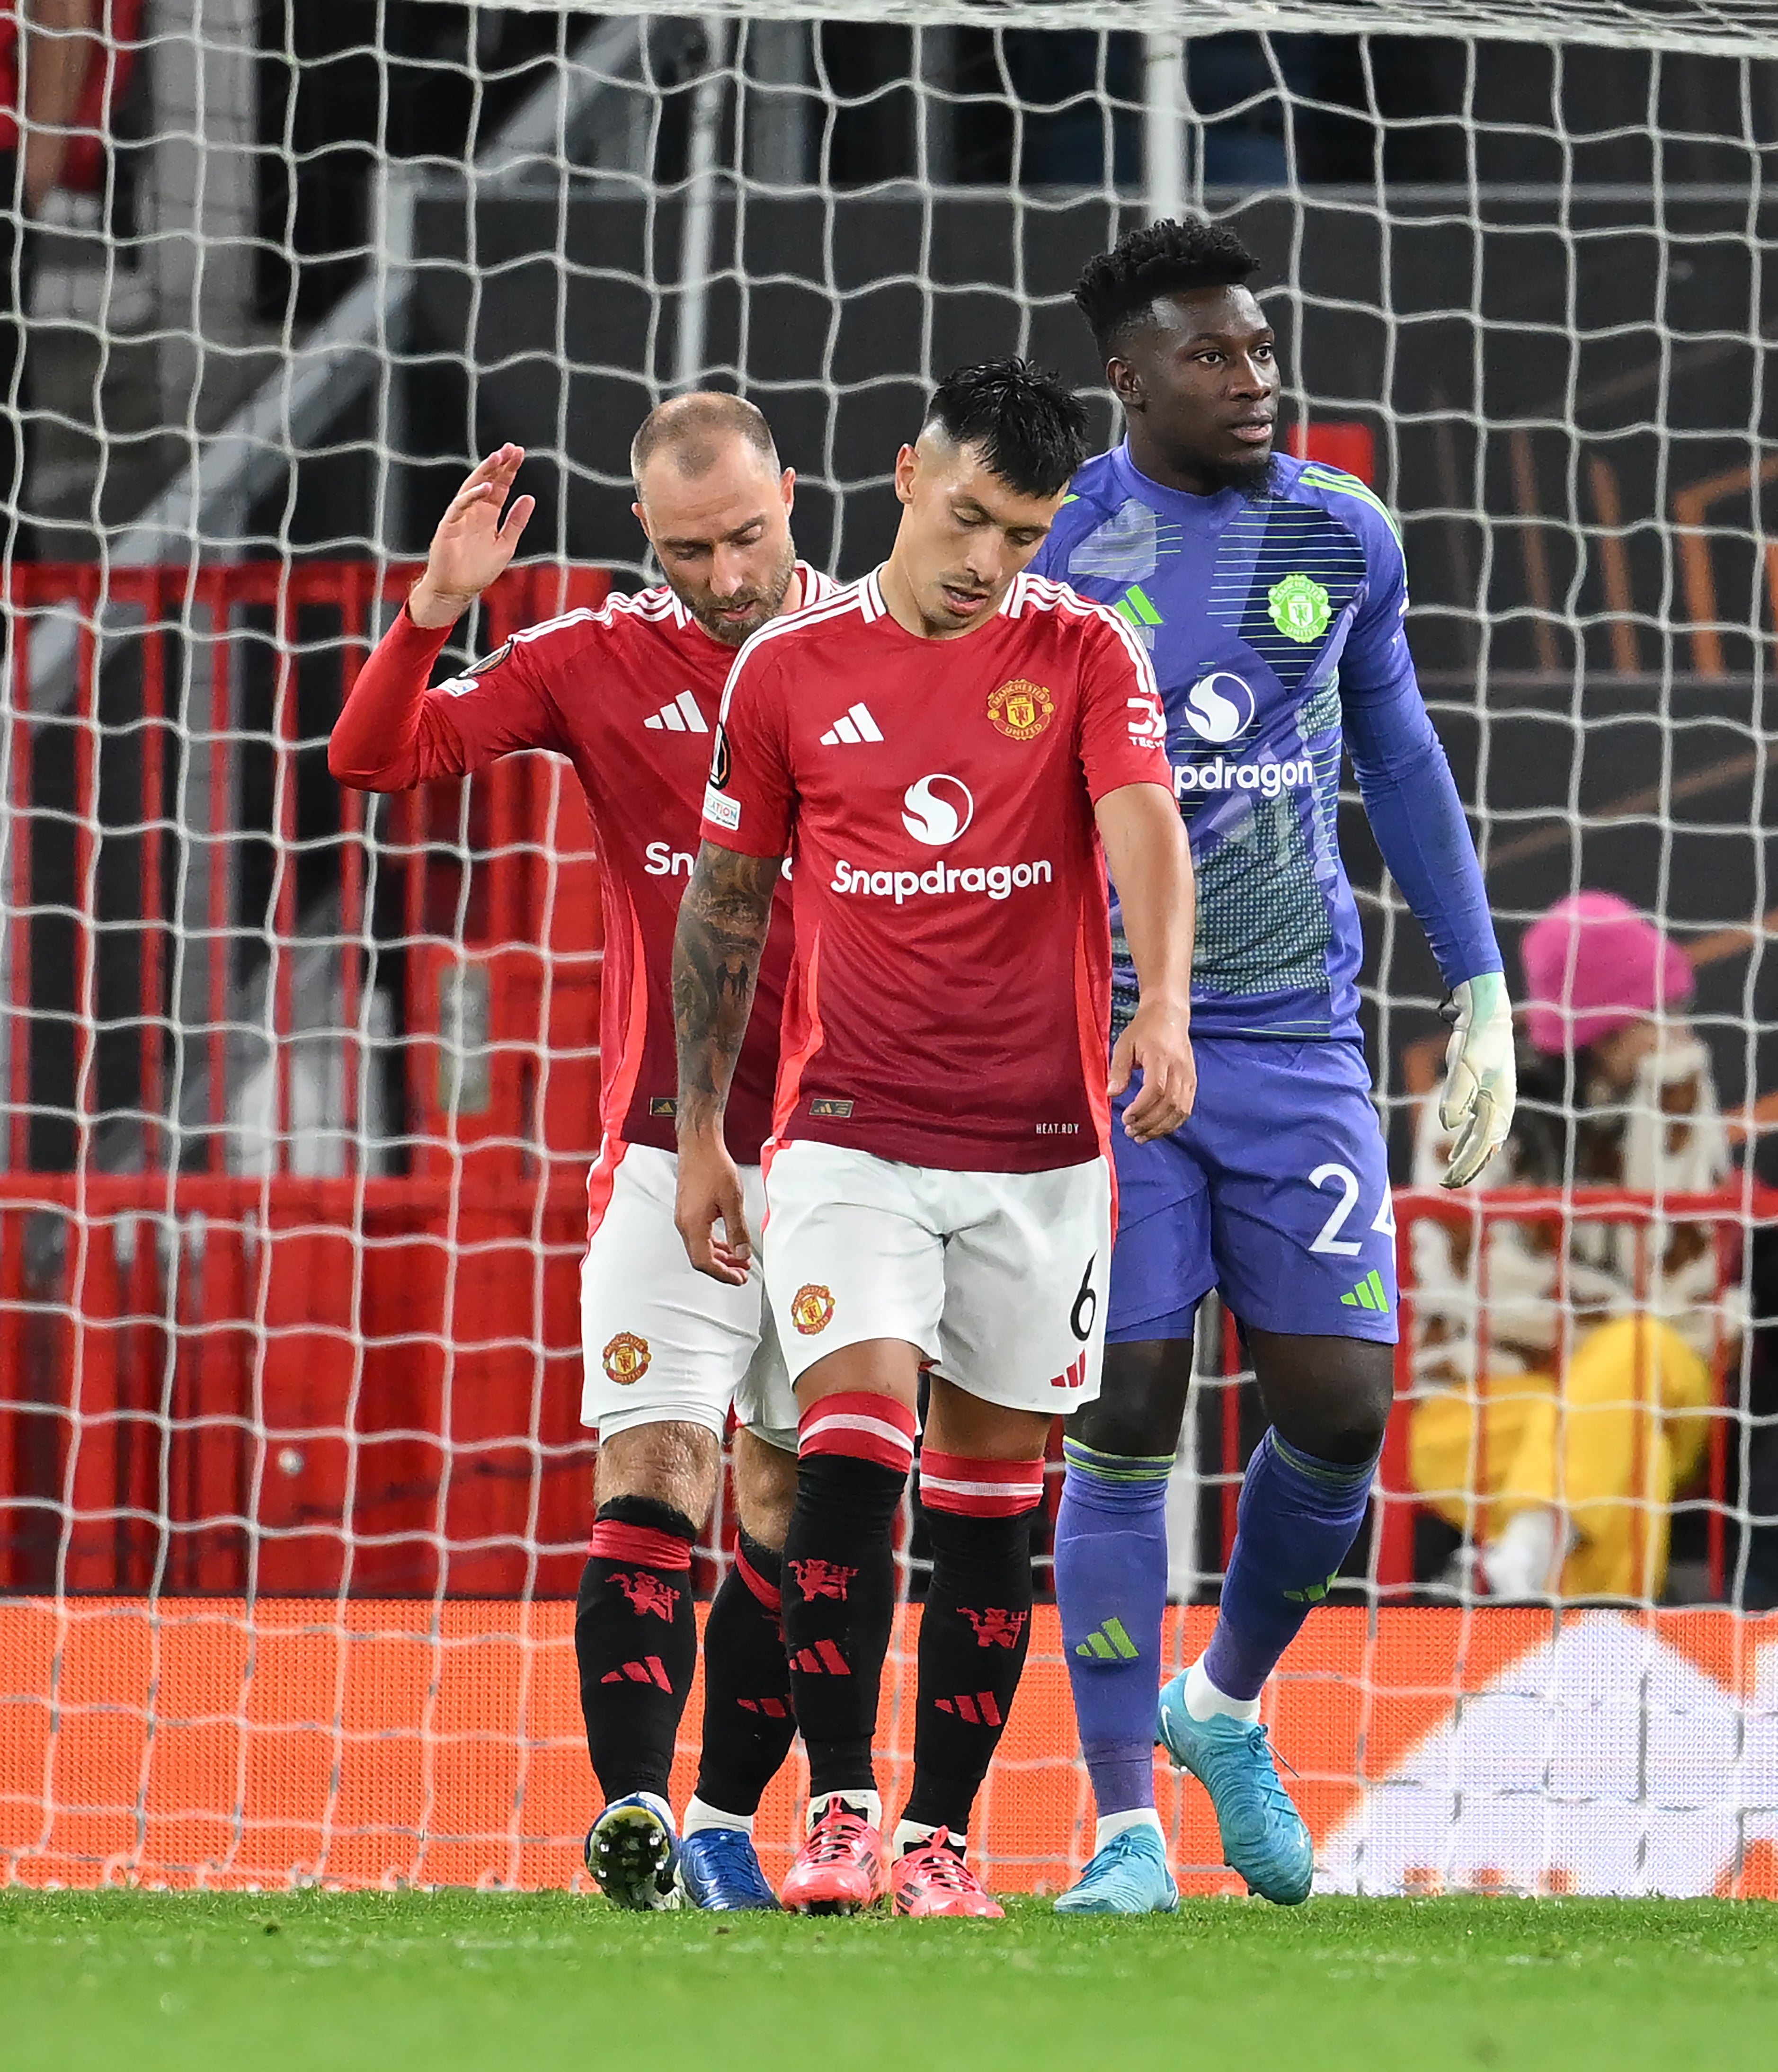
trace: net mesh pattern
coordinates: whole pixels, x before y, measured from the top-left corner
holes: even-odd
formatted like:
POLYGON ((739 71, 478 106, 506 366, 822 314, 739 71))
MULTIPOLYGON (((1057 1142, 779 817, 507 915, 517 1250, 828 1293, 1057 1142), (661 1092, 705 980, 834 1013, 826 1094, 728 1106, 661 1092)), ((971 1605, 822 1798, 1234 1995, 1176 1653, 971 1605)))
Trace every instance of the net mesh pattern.
MULTIPOLYGON (((1718 3, 1101 7, 770 4, 627 18, 378 1, 331 37, 322 10, 108 0, 61 190, 40 200, 0 134, 10 316, 0 327, 9 693, 0 731, 0 1875, 31 1881, 561 1883, 597 1800, 578 1735, 568 1636, 590 1508, 577 1287, 599 1083, 600 866, 571 771, 541 755, 386 801, 341 791, 326 775, 326 731, 468 465, 511 438, 539 503, 522 560, 458 630, 441 675, 534 622, 651 578, 630 512, 627 445, 644 410, 693 381, 745 391, 799 475, 798 545, 844 577, 887 549, 891 462, 935 377, 962 360, 1021 351, 1062 370, 1115 421, 1070 291, 1082 261, 1145 216, 1200 208, 1241 229, 1280 341, 1293 449, 1365 480, 1402 524, 1421 679, 1477 835, 1509 972, 1534 917, 1583 888, 1628 898, 1685 955, 1693 991, 1652 1061, 1611 1101, 1562 1071, 1531 1087, 1515 1194, 1439 1196, 1425 1108, 1443 1053, 1438 973, 1349 797, 1340 831, 1366 923, 1365 1030, 1396 1174, 1405 1297, 1398 1408, 1370 1525, 1267 1700, 1334 1888, 1778 1893, 1778 1486, 1771 664, 1778 602, 1767 388, 1778 8, 1718 3), (1524 1488, 1545 1489, 1591 1523, 1529 1610, 1485 1601, 1477 1568, 1524 1488)), ((1261 1414, 1231 1321, 1209 1306, 1170 1505, 1170 1669, 1202 1644, 1261 1414)), ((999 1883, 1059 1885, 1091 1832, 1053 1610, 1041 1606, 1030 1677, 983 1804, 982 1845, 999 1883)), ((908 1596, 885 1701, 885 1762, 905 1770, 923 1547, 903 1536, 908 1596)), ((1167 1783, 1162 1804, 1194 1889, 1223 1889, 1204 1803, 1167 1783)), ((767 1806, 768 1868, 782 1867, 801 1773, 795 1762, 767 1806)), ((701 1593, 723 1573, 735 1522, 726 1491, 697 1556, 701 1593)))

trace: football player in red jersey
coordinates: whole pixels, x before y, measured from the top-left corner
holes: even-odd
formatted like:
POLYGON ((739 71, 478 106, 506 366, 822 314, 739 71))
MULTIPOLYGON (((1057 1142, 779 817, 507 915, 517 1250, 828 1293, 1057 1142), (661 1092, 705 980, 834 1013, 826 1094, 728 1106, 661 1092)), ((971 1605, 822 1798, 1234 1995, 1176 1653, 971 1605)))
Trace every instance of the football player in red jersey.
POLYGON ((782 1896, 801 1910, 852 1910, 893 1889, 898 1913, 997 1914, 964 1857, 967 1825, 1023 1669, 1033 1595, 1029 1539, 1052 1420, 1097 1394, 1113 1218, 1109 1099, 1142 1074, 1124 1125, 1143 1138, 1168 1133, 1189 1112, 1195 1078, 1188 1033, 1193 885, 1146 650, 1114 611, 1025 573, 1083 456, 1084 411, 1052 378, 1010 360, 949 376, 895 471, 903 513, 890 559, 868 578, 764 628, 738 658, 726 691, 697 864, 682 906, 673 959, 679 1048, 679 1224, 694 1264, 735 1285, 752 1272, 751 1214, 724 1129, 784 854, 795 858, 795 944, 766 1176, 766 1283, 801 1409, 797 1496, 786 1545, 783 1615, 793 1690, 811 1764, 810 1832, 782 1896), (910 1471, 921 1372, 930 1376, 919 1485, 934 1564, 920 1630, 914 1784, 887 1850, 870 1749, 894 1598, 891 1523, 910 1471), (1140 1005, 1107 1066, 1110 999, 1107 862, 1141 985, 1140 1005))
MULTIPOLYGON (((793 1491, 796 1410, 757 1279, 724 1289, 692 1272, 673 1227, 675 1068, 668 948, 684 876, 689 873, 721 688, 739 645, 777 614, 816 601, 830 586, 796 559, 789 527, 793 485, 761 413, 738 398, 707 393, 675 398, 647 418, 632 447, 639 517, 667 582, 528 629, 466 673, 429 690, 428 676, 452 625, 508 565, 534 503, 525 495, 506 507, 524 452, 507 445, 473 471, 443 517, 408 603, 359 676, 331 738, 329 763, 342 783, 384 791, 471 772, 505 752, 546 748, 570 758, 585 792, 600 853, 606 935, 602 1036, 603 1146, 589 1182, 590 1237, 582 1278, 584 1422, 600 1431, 593 1533, 576 1612, 576 1648, 590 1755, 607 1803, 587 1839, 589 1866, 606 1894, 623 1906, 775 1906, 751 1844, 752 1815, 795 1733, 778 1614, 780 1550, 793 1491), (696 1666, 696 1634, 688 1582, 692 1545, 714 1502, 723 1430, 732 1402, 743 1425, 735 1444, 741 1531, 737 1556, 708 1619, 702 1767, 680 1841, 666 1796, 676 1734, 696 1666)), ((755 1211, 777 1052, 777 1015, 765 1013, 736 1072, 736 1151, 755 1211)), ((766 945, 764 985, 781 993, 789 960, 787 908, 766 945)))

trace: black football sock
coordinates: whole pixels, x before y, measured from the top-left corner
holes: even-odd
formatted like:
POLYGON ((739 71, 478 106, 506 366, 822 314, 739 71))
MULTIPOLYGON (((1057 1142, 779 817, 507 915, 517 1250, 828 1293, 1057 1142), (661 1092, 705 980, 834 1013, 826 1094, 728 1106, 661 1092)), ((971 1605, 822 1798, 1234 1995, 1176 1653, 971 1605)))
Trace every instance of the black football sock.
POLYGON ((933 1560, 920 1630, 913 1787, 902 1816, 904 1823, 930 1828, 944 1827, 960 1845, 1021 1677, 1029 1643, 1033 1586, 1030 1554, 1031 1524, 1042 1493, 1044 1462, 987 1462, 926 1450, 922 1458, 920 1502, 933 1560))
POLYGON ((622 1496, 600 1507, 596 1517, 576 1607, 575 1646, 590 1762, 607 1803, 639 1790, 667 1796, 678 1727, 693 1679, 698 1637, 690 1587, 690 1565, 696 1529, 683 1513, 654 1499, 622 1496))
POLYGON ((733 1561, 711 1605, 704 1633, 704 1688, 701 1755, 695 1796, 703 1805, 748 1819, 756 1813, 765 1789, 783 1764, 797 1730, 781 1616, 782 1556, 763 1547, 743 1530, 738 1536, 733 1561))
POLYGON ((871 1752, 882 1668, 891 1630, 896 1593, 893 1532, 912 1457, 914 1416, 889 1397, 861 1392, 829 1396, 801 1419, 797 1494, 784 1552, 783 1624, 795 1711, 807 1749, 811 1798, 876 1789, 871 1752))

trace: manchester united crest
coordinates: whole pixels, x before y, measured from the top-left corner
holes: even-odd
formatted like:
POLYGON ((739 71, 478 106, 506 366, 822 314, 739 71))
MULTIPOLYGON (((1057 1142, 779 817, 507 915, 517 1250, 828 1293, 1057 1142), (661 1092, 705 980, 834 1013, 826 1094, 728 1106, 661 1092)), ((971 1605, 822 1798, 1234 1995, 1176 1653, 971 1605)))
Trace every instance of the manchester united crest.
POLYGON ((800 1334, 814 1336, 826 1328, 834 1315, 835 1303, 832 1291, 824 1285, 806 1284, 798 1289, 790 1306, 791 1320, 800 1334))
POLYGON ((619 1332, 610 1338, 602 1350, 602 1366, 608 1379, 618 1385, 630 1385, 639 1380, 649 1367, 651 1355, 647 1338, 630 1332, 619 1332))
POLYGON ((1035 738, 1046 730, 1053 716, 1054 700, 1049 689, 1022 678, 1004 684, 992 693, 988 702, 988 716, 997 730, 1009 738, 1023 742, 1035 738))
POLYGON ((1272 586, 1268 592, 1268 615, 1279 632, 1303 645, 1320 639, 1332 619, 1332 602, 1327 589, 1307 574, 1293 572, 1272 586))

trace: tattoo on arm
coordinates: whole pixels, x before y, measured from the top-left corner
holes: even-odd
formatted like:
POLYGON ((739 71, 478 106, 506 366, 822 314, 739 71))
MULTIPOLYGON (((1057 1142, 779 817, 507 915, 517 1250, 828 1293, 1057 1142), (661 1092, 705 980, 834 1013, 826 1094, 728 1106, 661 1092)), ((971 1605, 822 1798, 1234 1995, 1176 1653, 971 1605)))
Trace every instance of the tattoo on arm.
POLYGON ((672 980, 680 1080, 678 1120, 681 1130, 721 1114, 748 1024, 782 859, 747 856, 707 842, 702 845, 680 912, 673 948, 672 980))

